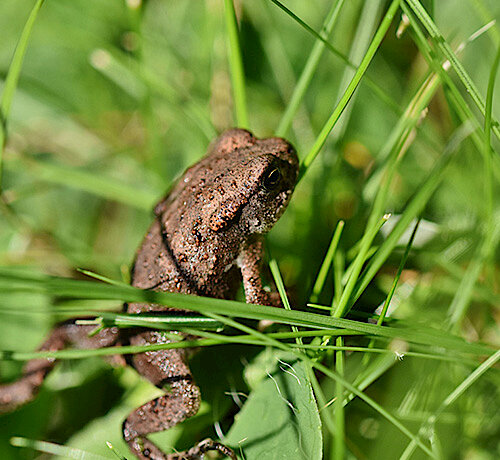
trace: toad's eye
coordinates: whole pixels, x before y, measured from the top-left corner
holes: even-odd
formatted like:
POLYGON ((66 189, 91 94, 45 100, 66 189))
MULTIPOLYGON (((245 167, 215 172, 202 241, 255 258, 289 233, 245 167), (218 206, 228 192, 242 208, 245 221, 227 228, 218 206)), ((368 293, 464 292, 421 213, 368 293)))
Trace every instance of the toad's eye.
POLYGON ((273 168, 275 169, 270 169, 266 174, 264 178, 263 183, 264 187, 268 190, 271 190, 275 188, 279 183, 281 179, 281 171, 277 168, 273 168))

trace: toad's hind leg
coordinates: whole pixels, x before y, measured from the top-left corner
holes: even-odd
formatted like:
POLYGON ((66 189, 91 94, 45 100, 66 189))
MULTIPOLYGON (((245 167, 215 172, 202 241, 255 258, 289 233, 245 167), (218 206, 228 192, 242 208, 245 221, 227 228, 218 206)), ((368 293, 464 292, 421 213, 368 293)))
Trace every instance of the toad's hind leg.
MULTIPOLYGON (((55 359, 38 358, 28 361, 23 369, 23 373, 20 379, 12 383, 0 385, 0 413, 5 412, 9 412, 30 401, 36 396, 46 376, 53 368, 56 362, 55 359)), ((87 349, 107 347, 114 345, 119 339, 118 330, 115 328, 105 329, 90 337, 89 333, 93 331, 96 327, 77 325, 73 321, 69 321, 60 325, 54 329, 49 337, 38 349, 40 351, 55 351, 60 350, 69 345, 87 349)))
POLYGON ((231 449, 217 442, 208 439, 199 443, 187 451, 178 453, 165 454, 145 436, 151 433, 167 430, 186 419, 196 414, 199 408, 200 396, 198 387, 191 381, 184 379, 171 384, 171 391, 167 394, 148 402, 131 413, 123 425, 123 436, 133 453, 140 459, 169 460, 189 460, 202 459, 204 453, 210 450, 216 450, 231 458, 236 459, 231 449))
MULTIPOLYGON (((203 458, 204 453, 210 450, 218 451, 224 455, 236 460, 236 457, 230 448, 208 438, 185 452, 166 454, 147 438, 148 434, 166 430, 172 427, 197 413, 200 405, 200 390, 193 381, 190 370, 185 361, 184 350, 171 349, 149 352, 133 355, 132 362, 137 371, 147 378, 159 388, 170 386, 168 393, 146 403, 131 413, 123 424, 123 436, 133 453, 140 459, 169 460, 198 460, 203 458)), ((148 332, 137 336, 130 342, 135 344, 154 343, 169 343, 168 339, 155 332, 148 332)))

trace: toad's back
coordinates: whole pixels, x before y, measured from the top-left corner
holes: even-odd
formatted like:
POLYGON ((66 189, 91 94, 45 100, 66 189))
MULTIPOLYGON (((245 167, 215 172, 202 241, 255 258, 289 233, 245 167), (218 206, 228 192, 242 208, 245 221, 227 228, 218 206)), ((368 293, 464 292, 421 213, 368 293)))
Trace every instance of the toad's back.
MULTIPOLYGON (((297 177, 298 162, 294 150, 286 141, 276 138, 258 140, 245 130, 230 130, 215 141, 204 158, 186 171, 163 200, 155 208, 156 217, 138 250, 132 277, 132 285, 142 288, 200 295, 219 298, 233 298, 241 278, 237 260, 244 249, 259 234, 268 230, 279 217, 288 202, 297 177), (272 182, 267 179, 274 174, 272 182)), ((135 312, 153 308, 145 305, 130 304, 128 311, 135 312)))

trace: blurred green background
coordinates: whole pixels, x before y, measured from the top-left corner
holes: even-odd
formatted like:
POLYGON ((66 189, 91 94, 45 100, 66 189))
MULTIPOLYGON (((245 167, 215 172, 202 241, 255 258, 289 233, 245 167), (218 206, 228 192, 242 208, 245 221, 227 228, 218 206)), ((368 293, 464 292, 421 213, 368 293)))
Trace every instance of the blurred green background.
MULTIPOLYGON (((128 270, 137 247, 152 218, 151 209, 178 174, 201 157, 216 134, 234 125, 223 0, 151 0, 145 1, 47 0, 41 9, 33 31, 8 125, 9 135, 4 157, 3 198, 15 212, 14 220, 0 215, 0 265, 34 268, 46 273, 82 279, 76 268, 85 268, 111 278, 128 281, 128 270)), ((398 39, 399 13, 366 74, 392 98, 396 109, 380 100, 364 80, 320 154, 296 190, 288 210, 267 238, 270 252, 279 262, 294 308, 304 307, 338 219, 347 221, 340 245, 345 255, 362 237, 375 191, 371 179, 385 161, 377 156, 429 68, 408 30, 398 39)), ((425 208, 420 238, 415 244, 392 306, 396 318, 440 328, 447 320, 447 310, 465 272, 482 241, 485 222, 484 165, 476 146, 469 139, 462 143, 439 188, 425 208)), ((158 393, 131 370, 115 369, 96 359, 63 363, 50 377, 36 401, 14 413, 0 416, 0 459, 45 458, 30 450, 11 447, 8 439, 14 435, 57 442, 106 455, 104 441, 110 440, 127 456, 127 448, 120 440, 121 421, 132 408, 158 393)), ((259 137, 272 136, 316 40, 268 0, 237 1, 251 131, 259 137)), ((407 358, 391 367, 367 392, 416 432, 428 411, 436 407, 474 367, 407 358)), ((445 414, 439 426, 442 458, 491 459, 500 457, 499 372, 494 369, 445 414)), ((425 178, 460 122, 445 92, 439 88, 393 180, 386 209, 397 216, 425 178)), ((346 64, 326 50, 287 137, 303 159, 345 87, 346 64)), ((51 298, 3 291, 0 300, 0 350, 34 350, 58 318, 50 313, 51 298)), ((408 440, 364 404, 356 400, 346 408, 349 458, 372 459, 399 458, 408 440)), ((213 396, 197 420, 162 437, 165 445, 189 446, 201 433, 213 435, 214 408, 232 405, 225 391, 233 385, 245 391, 240 371, 242 355, 250 361, 255 350, 225 347, 223 356, 215 350, 202 351, 206 360, 220 358, 220 392, 213 396)), ((481 272, 461 334, 468 339, 498 346, 499 269, 497 249, 481 272)), ((425 1, 443 35, 456 47, 488 22, 500 19, 500 4, 497 0, 425 1)), ((348 56, 355 40, 365 33, 369 39, 388 5, 381 0, 350 0, 344 4, 330 42, 348 56)), ((0 7, 0 91, 22 29, 34 2, 30 0, 2 0, 0 7)), ((500 33, 497 24, 466 46, 458 57, 484 97, 500 33)), ((358 304, 358 308, 372 313, 386 297, 403 252, 396 250, 358 304)), ((325 0, 292 0, 283 2, 305 22, 319 31, 332 2, 325 0)), ((20 370, 20 363, 0 362, 1 380, 13 378, 20 370)), ((362 363, 347 355, 347 374, 354 378, 362 363)), ((333 283, 330 276, 319 301, 330 304, 333 283)), ((499 222, 499 184, 495 175, 495 222, 499 222)), ((500 88, 493 99, 493 115, 500 118, 500 88)), ((222 423, 225 431, 230 424, 230 416, 222 423)), ((426 458, 419 451, 411 458, 426 458)), ((466 91, 457 83, 467 101, 466 91)))

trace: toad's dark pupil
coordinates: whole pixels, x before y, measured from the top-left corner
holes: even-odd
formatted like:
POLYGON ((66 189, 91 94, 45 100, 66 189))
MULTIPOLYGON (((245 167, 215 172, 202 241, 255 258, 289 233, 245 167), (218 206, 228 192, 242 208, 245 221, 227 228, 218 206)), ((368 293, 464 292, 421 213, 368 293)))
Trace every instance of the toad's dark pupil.
POLYGON ((274 187, 277 185, 281 178, 281 174, 280 170, 276 168, 272 170, 272 171, 268 173, 264 180, 264 184, 265 188, 269 189, 274 187))

